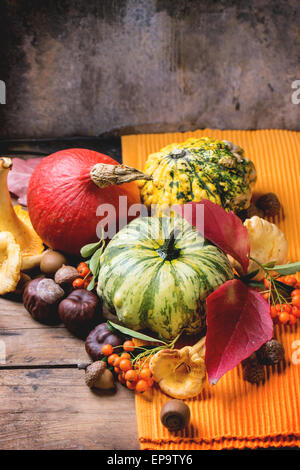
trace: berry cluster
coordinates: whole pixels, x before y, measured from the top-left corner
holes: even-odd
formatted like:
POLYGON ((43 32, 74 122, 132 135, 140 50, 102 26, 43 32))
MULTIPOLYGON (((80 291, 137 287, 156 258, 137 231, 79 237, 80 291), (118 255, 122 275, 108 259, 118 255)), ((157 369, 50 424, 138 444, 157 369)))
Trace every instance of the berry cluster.
MULTIPOLYGON (((272 319, 276 322, 286 325, 294 325, 300 317, 300 285, 299 272, 295 275, 284 276, 277 278, 277 280, 294 288, 295 289, 291 292, 291 296, 288 302, 284 303, 282 302, 273 304, 270 308, 271 314, 272 319)), ((270 301, 271 294, 268 292, 263 294, 264 298, 270 301)), ((265 278, 264 283, 266 288, 269 289, 270 285, 269 281, 265 278)))
POLYGON ((102 354, 107 357, 107 363, 112 369, 121 384, 125 385, 128 389, 133 390, 139 393, 144 393, 153 386, 154 382, 149 366, 150 357, 148 356, 146 360, 135 361, 134 357, 132 354, 135 348, 133 341, 128 340, 123 343, 123 352, 119 354, 115 353, 113 347, 109 344, 105 344, 102 348, 102 354))
POLYGON ((79 277, 74 280, 72 284, 74 289, 87 289, 88 286, 92 279, 92 274, 86 262, 81 262, 77 267, 78 275, 79 277))

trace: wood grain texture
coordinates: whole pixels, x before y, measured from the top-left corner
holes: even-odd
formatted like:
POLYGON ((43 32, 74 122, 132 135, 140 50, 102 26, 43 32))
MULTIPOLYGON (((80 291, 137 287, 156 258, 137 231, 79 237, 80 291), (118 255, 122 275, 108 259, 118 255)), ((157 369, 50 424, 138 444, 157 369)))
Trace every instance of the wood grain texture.
POLYGON ((62 370, 54 369, 24 370, 2 370, 0 376, 0 449, 134 449, 139 449, 135 422, 134 395, 119 384, 117 392, 93 392, 84 384, 84 371, 75 369, 62 370))
POLYGON ((8 299, 0 298, 0 344, 5 344, 6 354, 5 361, 0 360, 0 449, 138 449, 135 409, 134 404, 134 394, 119 384, 116 392, 93 392, 85 385, 84 371, 76 368, 77 362, 86 362, 90 360, 85 351, 84 342, 74 337, 61 325, 57 327, 48 327, 34 321, 21 304, 8 299))

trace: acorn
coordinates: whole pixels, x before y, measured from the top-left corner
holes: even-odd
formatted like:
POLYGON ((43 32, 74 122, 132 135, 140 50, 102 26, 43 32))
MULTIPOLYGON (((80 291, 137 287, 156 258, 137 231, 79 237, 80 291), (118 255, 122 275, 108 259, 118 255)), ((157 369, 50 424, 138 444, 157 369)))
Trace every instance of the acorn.
POLYGON ((266 342, 256 353, 258 361, 262 364, 265 365, 273 365, 277 364, 284 359, 285 351, 283 346, 280 342, 275 339, 271 339, 271 340, 266 342))
POLYGON ((180 430, 184 428, 189 424, 190 418, 190 410, 188 406, 183 401, 175 399, 167 401, 164 405, 161 410, 160 417, 162 423, 165 427, 171 431, 176 431, 180 430))
POLYGON ((252 203, 251 203, 249 207, 248 207, 246 211, 247 215, 246 219, 247 218, 250 218, 254 216, 259 216, 257 217, 263 218, 264 216, 264 211, 262 210, 252 203))
POLYGON ((252 384, 259 384, 259 383, 264 381, 265 377, 265 371, 263 365, 259 363, 259 362, 255 353, 253 353, 250 357, 243 361, 242 360, 243 379, 246 381, 250 382, 252 384))
POLYGON ((256 203, 256 206, 264 212, 265 216, 269 217, 273 217, 279 214, 280 212, 281 205, 279 200, 275 193, 266 193, 259 198, 256 203))

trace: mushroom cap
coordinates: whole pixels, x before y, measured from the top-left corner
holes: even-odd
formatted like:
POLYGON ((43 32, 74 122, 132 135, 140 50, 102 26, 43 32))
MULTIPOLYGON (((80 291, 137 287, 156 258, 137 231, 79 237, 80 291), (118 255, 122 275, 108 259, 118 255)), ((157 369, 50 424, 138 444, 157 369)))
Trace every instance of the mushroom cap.
POLYGON ((0 274, 0 295, 6 294, 15 290, 20 279, 21 257, 21 251, 20 247, 16 242, 14 236, 10 232, 2 231, 0 234, 0 267, 1 265, 0 274))
POLYGON ((103 374, 107 367, 106 363, 102 361, 96 361, 88 366, 86 370, 85 379, 87 385, 91 388, 93 387, 103 374))
POLYGON ((205 383, 206 372, 204 358, 204 349, 205 339, 201 339, 194 347, 187 346, 179 350, 175 349, 169 349, 161 350, 153 356, 150 362, 150 367, 155 381, 157 381, 162 391, 174 398, 183 399, 194 397, 200 393, 205 383))

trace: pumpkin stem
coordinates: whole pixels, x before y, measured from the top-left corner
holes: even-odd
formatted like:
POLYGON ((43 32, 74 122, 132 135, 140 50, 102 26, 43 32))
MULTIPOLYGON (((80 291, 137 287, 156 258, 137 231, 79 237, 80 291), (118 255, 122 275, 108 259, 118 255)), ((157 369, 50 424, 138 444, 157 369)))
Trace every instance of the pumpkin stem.
POLYGON ((109 164, 97 163, 91 170, 90 175, 93 182, 100 188, 104 188, 108 186, 115 185, 119 185, 124 183, 128 183, 137 180, 152 180, 152 175, 147 175, 133 168, 123 164, 121 165, 113 165, 109 164))
POLYGON ((175 241, 176 237, 178 234, 178 229, 173 229, 170 234, 168 239, 166 239, 164 243, 157 251, 159 255, 164 261, 166 260, 170 261, 170 260, 178 258, 180 251, 179 249, 175 248, 175 241))

